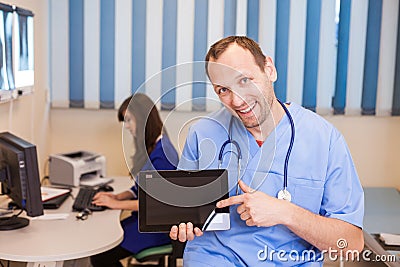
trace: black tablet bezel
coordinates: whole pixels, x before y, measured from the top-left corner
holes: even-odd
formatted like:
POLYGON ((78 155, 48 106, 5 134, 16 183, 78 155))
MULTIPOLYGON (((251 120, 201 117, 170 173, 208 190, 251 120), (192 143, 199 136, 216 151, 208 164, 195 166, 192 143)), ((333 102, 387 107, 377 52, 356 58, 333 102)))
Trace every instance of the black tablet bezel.
MULTIPOLYGON (((173 225, 179 225, 181 222, 178 217, 175 224, 154 224, 148 225, 147 220, 147 211, 146 207, 149 196, 145 189, 146 187, 146 180, 151 178, 151 174, 158 173, 156 174, 167 180, 171 178, 188 179, 196 179, 196 177, 208 178, 210 183, 218 179, 221 179, 221 191, 227 193, 214 201, 207 203, 214 206, 219 201, 229 197, 228 186, 228 172, 224 169, 211 169, 209 170, 194 171, 182 170, 172 170, 150 171, 144 171, 139 173, 138 178, 138 187, 139 209, 138 213, 139 221, 139 232, 169 232, 173 225)), ((229 213, 229 206, 221 209, 215 209, 216 213, 229 213)), ((193 225, 201 229, 204 223, 204 222, 198 224, 193 225)), ((189 209, 198 208, 200 207, 182 207, 182 209, 189 209)), ((159 177, 155 178, 159 180, 159 177)))

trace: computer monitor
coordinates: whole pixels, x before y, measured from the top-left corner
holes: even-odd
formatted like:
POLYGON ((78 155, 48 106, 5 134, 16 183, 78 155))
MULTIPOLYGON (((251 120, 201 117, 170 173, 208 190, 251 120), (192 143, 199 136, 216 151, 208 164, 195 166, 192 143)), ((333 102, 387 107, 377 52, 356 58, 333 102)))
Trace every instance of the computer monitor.
MULTIPOLYGON (((9 196, 18 208, 25 210, 28 216, 33 217, 43 215, 43 206, 41 198, 40 180, 38 166, 36 146, 8 132, 2 132, 0 135, 0 173, 1 193, 9 196)), ((20 217, 14 215, 0 218, 0 230, 10 230, 24 227, 29 224, 29 219, 20 217)))

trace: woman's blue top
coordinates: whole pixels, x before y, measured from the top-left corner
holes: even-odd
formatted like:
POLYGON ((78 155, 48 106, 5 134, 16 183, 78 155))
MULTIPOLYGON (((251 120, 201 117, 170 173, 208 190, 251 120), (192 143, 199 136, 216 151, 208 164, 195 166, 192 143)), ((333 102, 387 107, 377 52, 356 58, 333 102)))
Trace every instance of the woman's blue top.
MULTIPOLYGON (((124 248, 135 254, 146 248, 168 244, 172 241, 166 233, 140 233, 138 230, 138 215, 137 211, 133 211, 130 217, 126 218, 121 223, 124 230, 124 239, 120 245, 124 248)), ((157 143, 149 158, 143 167, 141 171, 150 170, 175 170, 178 163, 178 155, 176 150, 167 136, 163 136, 157 143)), ((134 185, 131 189, 135 197, 136 200, 138 191, 137 184, 136 181, 134 185)))

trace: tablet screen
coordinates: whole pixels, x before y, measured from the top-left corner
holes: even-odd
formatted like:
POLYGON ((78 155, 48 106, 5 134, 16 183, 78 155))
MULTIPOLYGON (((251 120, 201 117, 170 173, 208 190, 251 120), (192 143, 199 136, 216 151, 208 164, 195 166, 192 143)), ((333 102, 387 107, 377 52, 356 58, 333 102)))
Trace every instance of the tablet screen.
POLYGON ((217 170, 189 171, 178 170, 172 171, 147 171, 139 173, 139 230, 142 232, 169 232, 173 225, 178 225, 182 222, 190 222, 201 229, 214 209, 216 213, 225 213, 229 214, 229 208, 217 209, 215 207, 216 203, 222 199, 228 198, 228 181, 227 170, 217 170))

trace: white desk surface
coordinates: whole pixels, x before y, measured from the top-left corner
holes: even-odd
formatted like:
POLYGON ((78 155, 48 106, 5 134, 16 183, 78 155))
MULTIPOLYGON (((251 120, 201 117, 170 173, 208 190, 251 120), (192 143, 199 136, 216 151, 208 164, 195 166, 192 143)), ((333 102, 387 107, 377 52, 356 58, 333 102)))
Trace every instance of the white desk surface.
MULTIPOLYGON (((103 252, 119 244, 123 238, 123 231, 119 223, 120 217, 120 210, 107 210, 99 212, 94 212, 84 221, 75 219, 77 212, 72 212, 73 199, 70 196, 62 205, 59 209, 51 210, 44 210, 45 214, 56 213, 69 213, 68 218, 63 220, 30 220, 30 224, 26 227, 20 229, 8 231, 0 231, 0 259, 25 262, 40 262, 61 261, 80 258, 89 256, 103 252)), ((132 182, 129 177, 113 177, 115 181, 111 184, 116 194, 131 188, 132 182)), ((77 194, 79 188, 74 188, 73 195, 77 194)))

